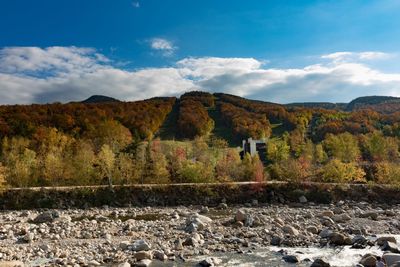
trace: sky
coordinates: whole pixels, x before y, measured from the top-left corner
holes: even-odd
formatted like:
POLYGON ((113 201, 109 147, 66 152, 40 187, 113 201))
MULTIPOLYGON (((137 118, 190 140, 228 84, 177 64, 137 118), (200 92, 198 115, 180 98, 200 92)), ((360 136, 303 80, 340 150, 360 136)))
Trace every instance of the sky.
POLYGON ((178 96, 185 92, 195 90, 229 93, 249 98, 281 103, 302 102, 348 102, 359 96, 374 95, 400 96, 400 1, 396 0, 251 0, 247 1, 231 0, 68 0, 0 0, 0 104, 22 104, 79 101, 95 94, 105 95, 128 101, 150 98, 156 96, 178 96))

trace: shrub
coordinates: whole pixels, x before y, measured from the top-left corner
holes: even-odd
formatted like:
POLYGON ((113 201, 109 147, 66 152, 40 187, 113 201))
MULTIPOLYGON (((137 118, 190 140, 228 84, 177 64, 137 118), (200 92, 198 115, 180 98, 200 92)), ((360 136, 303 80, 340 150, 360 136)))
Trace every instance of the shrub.
POLYGON ((326 165, 322 167, 320 178, 321 178, 323 182, 346 183, 347 182, 365 182, 365 172, 354 163, 353 162, 349 163, 344 163, 337 159, 332 159, 334 160, 329 161, 326 165))
POLYGON ((269 168, 269 171, 271 179, 289 181, 298 182, 303 181, 309 176, 309 172, 307 168, 303 168, 305 167, 301 164, 301 161, 290 158, 290 159, 272 164, 269 168))
POLYGON ((328 134, 326 138, 323 142, 323 144, 328 153, 329 156, 340 160, 347 163, 355 161, 360 157, 361 153, 359 148, 357 139, 351 134, 346 132, 338 135, 328 134))
POLYGON ((213 180, 213 173, 211 169, 201 162, 196 161, 186 160, 182 165, 182 167, 177 171, 180 183, 203 183, 212 182, 213 180))
POLYGON ((375 181, 379 183, 390 184, 399 184, 400 182, 400 165, 396 163, 390 162, 378 162, 376 166, 375 181))

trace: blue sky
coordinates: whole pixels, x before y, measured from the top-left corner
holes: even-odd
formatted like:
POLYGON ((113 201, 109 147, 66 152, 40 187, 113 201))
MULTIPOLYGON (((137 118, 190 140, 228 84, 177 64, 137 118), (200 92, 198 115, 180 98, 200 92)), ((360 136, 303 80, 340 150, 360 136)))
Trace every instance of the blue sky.
POLYGON ((129 0, 43 0, 39 1, 17 0, 0 0, 0 104, 65 101, 78 100, 94 94, 105 94, 127 100, 133 100, 162 95, 177 95, 190 90, 221 91, 258 99, 283 103, 299 101, 322 101, 345 102, 362 95, 400 95, 400 66, 397 62, 400 43, 400 1, 392 0, 363 1, 343 0, 327 1, 277 0, 227 1, 129 0))

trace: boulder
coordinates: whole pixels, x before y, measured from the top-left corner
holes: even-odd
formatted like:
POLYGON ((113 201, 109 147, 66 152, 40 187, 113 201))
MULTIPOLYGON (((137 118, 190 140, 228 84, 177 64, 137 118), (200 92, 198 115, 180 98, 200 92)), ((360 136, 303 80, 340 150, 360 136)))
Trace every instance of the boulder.
POLYGON ((313 234, 318 234, 318 228, 315 226, 308 226, 307 229, 307 231, 313 234))
POLYGON ((341 233, 334 232, 330 237, 330 240, 331 244, 338 245, 338 246, 349 245, 352 243, 352 240, 347 236, 341 233))
POLYGON ((128 241, 121 241, 119 245, 119 247, 121 250, 125 250, 128 249, 128 248, 130 244, 130 242, 128 241))
POLYGON ((303 204, 308 202, 307 198, 304 196, 300 196, 299 198, 299 202, 303 204))
POLYGON ((282 227, 282 230, 283 232, 292 236, 296 236, 299 235, 299 231, 293 227, 291 226, 285 225, 287 226, 282 227))
POLYGON ((131 247, 133 251, 147 251, 151 249, 151 246, 144 240, 138 240, 134 242, 130 247, 131 247))
POLYGON ((188 237, 182 244, 183 246, 187 246, 198 247, 199 245, 199 241, 192 237, 188 237))
POLYGON ((337 223, 344 223, 350 220, 351 220, 351 218, 348 214, 344 213, 342 214, 337 214, 332 217, 333 221, 335 221, 337 223))
POLYGON ((376 265, 377 260, 375 256, 370 254, 367 254, 363 256, 359 263, 366 267, 375 267, 376 265))
POLYGON ((288 263, 298 263, 299 261, 298 257, 294 255, 286 255, 282 257, 283 260, 288 263))
POLYGON ((53 222, 55 218, 59 217, 59 214, 57 212, 53 212, 47 211, 49 212, 44 212, 36 216, 33 220, 34 223, 44 223, 53 222))
POLYGON ((235 221, 238 222, 243 222, 245 221, 247 216, 246 213, 243 209, 240 209, 236 212, 235 217, 235 221))
POLYGON ((220 259, 216 258, 208 258, 203 260, 196 265, 199 267, 209 267, 218 266, 222 261, 220 259))
POLYGON ((388 267, 389 266, 390 266, 399 261, 400 261, 400 254, 392 253, 387 253, 382 256, 382 257, 385 261, 388 267))
POLYGON ((270 244, 274 246, 278 246, 282 243, 282 239, 278 236, 273 236, 271 240, 270 244))
POLYGON ((158 250, 155 250, 153 253, 153 257, 158 260, 162 261, 166 261, 168 258, 166 254, 162 251, 158 250))
POLYGON ((381 248, 384 251, 389 251, 393 253, 400 253, 400 251, 398 247, 395 243, 388 241, 384 241, 384 243, 381 248))
POLYGON ((319 236, 322 238, 329 238, 333 233, 333 231, 327 228, 323 229, 319 234, 319 236))
POLYGON ((312 263, 311 267, 330 267, 330 264, 321 259, 317 259, 312 263))
POLYGON ((199 230, 200 231, 204 229, 206 225, 212 222, 212 219, 206 216, 195 213, 191 216, 190 216, 186 222, 186 226, 185 231, 189 233, 191 233, 195 232, 199 230))
POLYGON ((383 236, 378 238, 377 237, 376 243, 379 247, 380 246, 384 245, 384 242, 387 241, 391 242, 396 244, 397 242, 396 238, 392 236, 383 236))
POLYGON ((134 258, 138 261, 140 261, 146 259, 152 259, 152 254, 150 252, 146 251, 141 251, 139 252, 138 252, 134 254, 134 258))

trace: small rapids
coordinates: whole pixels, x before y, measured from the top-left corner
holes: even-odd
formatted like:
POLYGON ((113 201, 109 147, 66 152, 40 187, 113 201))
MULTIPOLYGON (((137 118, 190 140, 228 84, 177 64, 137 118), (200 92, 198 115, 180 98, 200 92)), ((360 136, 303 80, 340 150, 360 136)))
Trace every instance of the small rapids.
MULTIPOLYGON (((378 246, 368 247, 364 249, 352 249, 351 246, 344 246, 332 248, 327 247, 323 248, 313 247, 309 248, 293 247, 268 247, 264 249, 256 250, 250 253, 245 253, 241 254, 237 253, 224 253, 212 255, 209 257, 215 257, 222 260, 222 264, 219 266, 252 267, 264 266, 273 267, 287 267, 292 266, 307 267, 311 266, 312 262, 317 259, 322 259, 334 267, 353 267, 359 262, 363 255, 369 253, 382 256, 383 252, 378 246), (297 256, 300 262, 296 264, 291 263, 287 263, 282 260, 283 255, 281 251, 285 251, 286 255, 293 255, 297 256)), ((190 263, 179 265, 170 265, 172 266, 194 266, 194 263, 198 262, 207 257, 203 256, 190 260, 190 263)), ((399 244, 400 236, 395 236, 399 244)))

